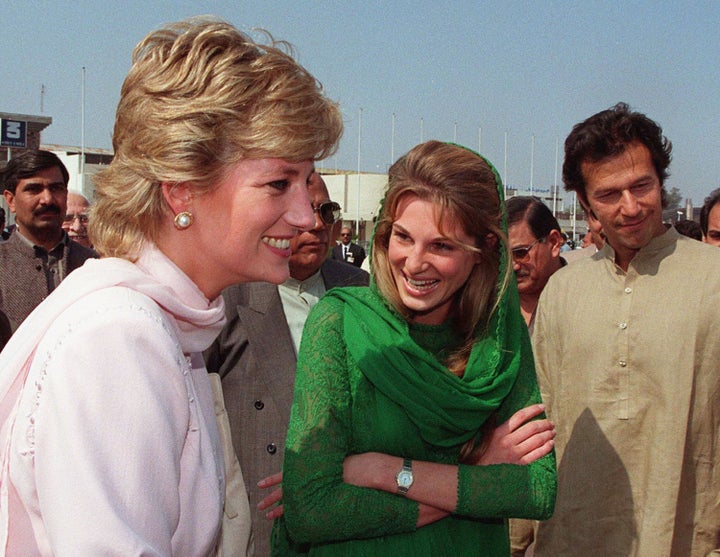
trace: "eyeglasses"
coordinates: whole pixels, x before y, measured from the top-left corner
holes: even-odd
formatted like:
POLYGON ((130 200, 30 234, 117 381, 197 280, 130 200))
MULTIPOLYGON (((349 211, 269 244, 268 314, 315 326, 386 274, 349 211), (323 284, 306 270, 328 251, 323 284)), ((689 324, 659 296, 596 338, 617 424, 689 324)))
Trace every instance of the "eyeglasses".
POLYGON ((544 237, 538 239, 534 242, 526 246, 522 246, 511 249, 512 257, 514 261, 519 263, 526 261, 528 257, 531 250, 539 243, 544 243, 546 238, 544 237))
POLYGON ((340 205, 335 202, 329 201, 321 203, 318 207, 313 207, 314 212, 320 215, 321 220, 327 225, 331 225, 340 220, 342 215, 342 210, 340 205))
POLYGON ((89 221, 89 216, 86 214, 79 213, 81 214, 69 214, 65 215, 63 219, 65 223, 71 223, 78 219, 80 223, 86 225, 89 221))

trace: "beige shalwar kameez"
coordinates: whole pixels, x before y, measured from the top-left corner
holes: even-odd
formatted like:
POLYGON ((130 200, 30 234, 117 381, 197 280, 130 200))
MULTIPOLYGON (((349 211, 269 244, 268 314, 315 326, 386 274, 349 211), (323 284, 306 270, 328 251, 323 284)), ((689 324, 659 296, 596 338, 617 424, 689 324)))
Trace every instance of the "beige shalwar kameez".
POLYGON ((540 299, 533 340, 540 386, 551 419, 556 423, 559 484, 555 516, 538 527, 535 556, 638 556, 643 557, 720 555, 720 334, 720 250, 681 236, 672 228, 639 251, 625 273, 614 264, 614 253, 609 244, 592 257, 572 264, 552 276, 540 299))

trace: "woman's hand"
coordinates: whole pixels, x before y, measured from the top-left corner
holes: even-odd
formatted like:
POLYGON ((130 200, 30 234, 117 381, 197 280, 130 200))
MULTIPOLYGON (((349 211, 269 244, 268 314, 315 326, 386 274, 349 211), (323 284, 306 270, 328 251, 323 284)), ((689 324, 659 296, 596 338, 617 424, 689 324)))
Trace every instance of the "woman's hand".
POLYGON ((519 410, 504 423, 491 430, 490 437, 487 443, 483 443, 468 459, 468 464, 484 465, 497 464, 510 464, 527 465, 550 453, 554 445, 555 429, 554 424, 547 419, 532 420, 546 409, 543 404, 536 404, 519 410))
MULTIPOLYGON (((273 520, 283 515, 284 511, 283 505, 280 503, 282 499, 282 486, 272 491, 256 505, 259 510, 271 509, 264 515, 269 520, 273 520)), ((281 486, 283 475, 281 471, 275 474, 261 480, 257 484, 260 489, 267 489, 276 486, 281 486)))

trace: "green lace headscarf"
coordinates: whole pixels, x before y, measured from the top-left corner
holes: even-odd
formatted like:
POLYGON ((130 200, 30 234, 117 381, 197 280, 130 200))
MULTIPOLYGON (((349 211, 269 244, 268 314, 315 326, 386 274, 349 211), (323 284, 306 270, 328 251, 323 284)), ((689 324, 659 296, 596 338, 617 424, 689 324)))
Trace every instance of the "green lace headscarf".
MULTIPOLYGON (((531 366, 533 360, 520 358, 522 336, 528 333, 522 318, 514 275, 506 283, 505 279, 508 263, 507 249, 501 248, 496 295, 498 302, 487 328, 481 327, 472 348, 464 374, 461 378, 450 372, 445 365, 415 342, 409 333, 409 324, 380 294, 373 283, 370 288, 334 289, 326 294, 344 300, 344 333, 348 350, 368 380, 391 401, 404 409, 409 418, 419 429, 424 440, 435 446, 450 447, 462 444, 477 436, 482 425, 507 396, 515 382, 522 361, 531 366)), ((507 234, 507 223, 502 182, 496 169, 489 161, 474 151, 467 149, 485 160, 493 172, 502 210, 501 229, 507 234)))

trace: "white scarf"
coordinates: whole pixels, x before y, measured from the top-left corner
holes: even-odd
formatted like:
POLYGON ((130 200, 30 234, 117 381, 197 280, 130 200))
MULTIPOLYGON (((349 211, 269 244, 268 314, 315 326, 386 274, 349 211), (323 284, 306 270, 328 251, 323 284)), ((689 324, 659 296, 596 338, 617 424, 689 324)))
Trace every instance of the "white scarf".
POLYGON ((209 346, 225 324, 224 302, 221 296, 210 302, 190 279, 154 245, 148 243, 143 249, 136 264, 117 258, 91 259, 67 277, 26 319, 11 338, 0 355, 0 466, 0 548, 6 548, 8 529, 8 452, 17 409, 36 348, 55 319, 77 301, 93 292, 115 286, 126 287, 146 295, 175 318, 180 345, 189 353, 200 352, 209 346))

